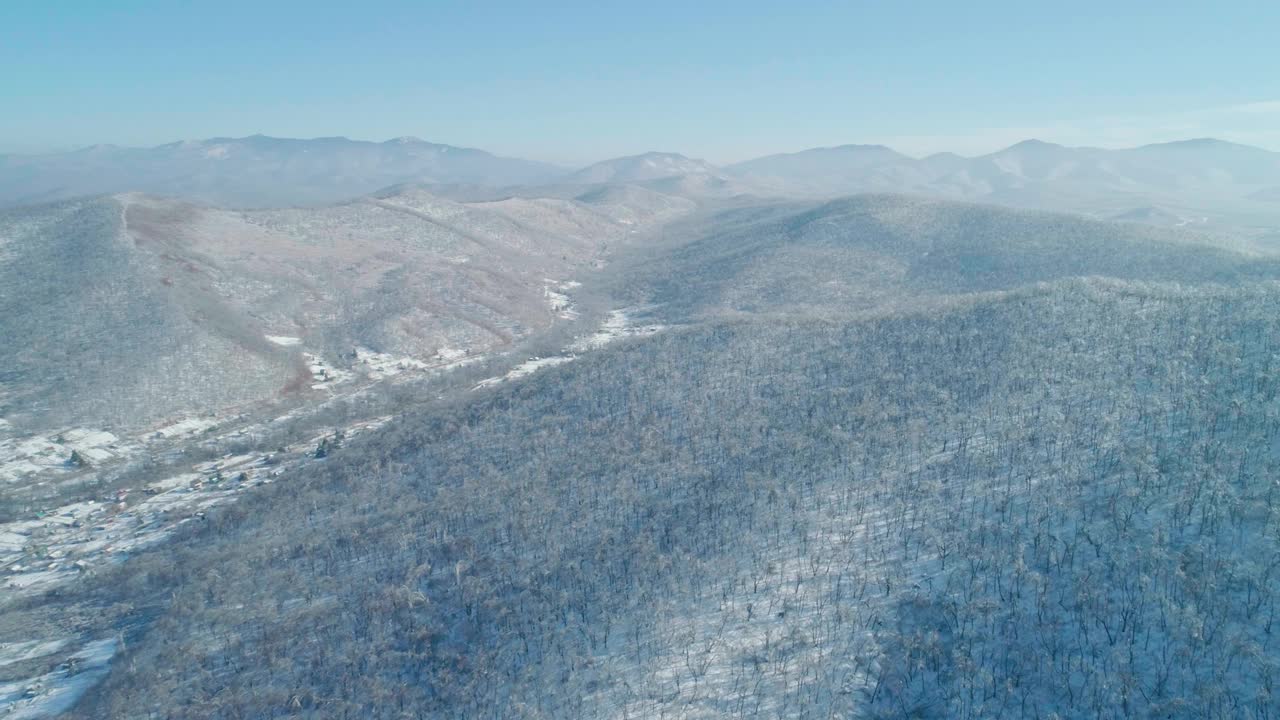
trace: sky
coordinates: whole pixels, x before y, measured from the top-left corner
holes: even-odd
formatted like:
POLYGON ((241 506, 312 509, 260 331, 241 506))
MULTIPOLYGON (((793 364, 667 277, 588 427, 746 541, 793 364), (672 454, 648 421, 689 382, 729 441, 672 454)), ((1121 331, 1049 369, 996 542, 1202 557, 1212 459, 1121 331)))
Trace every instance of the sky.
POLYGON ((0 152, 45 152, 101 143, 150 146, 183 139, 261 134, 288 137, 344 136, 375 141, 404 135, 569 165, 652 150, 675 151, 717 162, 846 143, 882 143, 916 156, 945 150, 978 155, 1032 137, 1063 144, 1114 147, 1209 136, 1280 150, 1280 2, 978 2, 719 2, 709 1, 581 2, 281 1, 3 0, 0 4, 0 152))

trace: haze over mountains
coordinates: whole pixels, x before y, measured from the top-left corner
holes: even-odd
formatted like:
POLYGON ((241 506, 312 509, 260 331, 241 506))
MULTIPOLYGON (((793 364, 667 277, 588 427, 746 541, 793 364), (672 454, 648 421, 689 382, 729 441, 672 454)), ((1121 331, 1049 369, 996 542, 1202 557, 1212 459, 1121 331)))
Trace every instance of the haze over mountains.
POLYGON ((1119 150, 1071 148, 1031 139, 990 154, 969 159, 946 153, 915 160, 881 146, 843 146, 761 158, 728 168, 748 179, 787 190, 824 196, 865 192, 906 192, 1011 205, 1074 211, 1105 218, 1138 219, 1166 225, 1211 224, 1269 228, 1276 217, 1277 207, 1264 200, 1280 180, 1280 153, 1206 138, 1119 150))
POLYGON ((603 161, 576 171, 408 138, 376 143, 334 138, 291 140, 256 136, 175 143, 147 149, 98 146, 74 152, 38 156, 0 155, 0 204, 13 205, 92 194, 137 191, 173 196, 230 208, 325 204, 400 184, 418 184, 461 198, 552 194, 554 189, 629 184, 691 198, 764 197, 833 197, 864 192, 895 192, 1082 213, 1097 217, 1169 226, 1204 225, 1266 236, 1280 214, 1280 153, 1212 139, 1198 139, 1117 150, 1066 147, 1032 139, 977 158, 945 153, 917 159, 877 145, 846 145, 763 157, 723 167, 674 153, 655 152, 603 161))
POLYGON ((406 137, 375 143, 337 137, 296 140, 257 135, 243 138, 217 138, 172 143, 146 149, 99 145, 71 152, 45 155, 0 155, 0 205, 19 205, 86 195, 139 191, 176 197, 228 207, 263 207, 323 204, 347 199, 395 184, 408 182, 449 184, 512 185, 540 182, 562 174, 565 170, 542 163, 498 157, 480 150, 437 144, 406 137))

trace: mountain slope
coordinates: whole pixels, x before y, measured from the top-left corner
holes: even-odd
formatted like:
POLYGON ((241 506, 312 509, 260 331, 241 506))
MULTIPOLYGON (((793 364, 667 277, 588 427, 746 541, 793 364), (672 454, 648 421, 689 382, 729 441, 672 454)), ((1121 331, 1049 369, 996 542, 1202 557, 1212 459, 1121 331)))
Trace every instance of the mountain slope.
POLYGON ((883 146, 871 145, 846 145, 832 148, 817 148, 794 153, 767 156, 729 166, 726 171, 782 191, 801 192, 808 194, 831 195, 881 191, 906 192, 924 187, 937 178, 948 160, 937 158, 929 162, 918 161, 883 146))
POLYGON ((507 347, 554 322, 559 311, 547 287, 599 262, 608 243, 620 244, 645 226, 621 223, 585 204, 558 200, 511 200, 470 205, 440 199, 418 190, 406 191, 323 208, 236 212, 139 195, 125 195, 14 210, 0 214, 0 311, 9 341, 0 346, 0 364, 5 367, 0 413, 13 421, 93 423, 131 427, 179 412, 206 412, 307 387, 313 382, 305 352, 340 370, 356 348, 432 363, 507 347))
MULTIPOLYGON (((378 430, 308 442, 284 471, 178 528, 173 545, 129 552, 126 564, 101 563, 54 593, 9 596, 0 641, 38 641, 24 627, 75 617, 77 640, 123 638, 104 681, 75 712, 81 718, 164 714, 175 717, 997 717, 1015 715, 1228 717, 1270 714, 1280 648, 1269 624, 1280 599, 1280 514, 1275 513, 1280 295, 1274 258, 1228 251, 1197 234, 996 207, 875 194, 825 203, 756 203, 690 213, 608 260, 615 274, 583 275, 592 293, 614 294, 617 324, 645 320, 643 336, 613 344, 569 343, 559 355, 448 393, 423 392, 378 430)), ((462 204, 411 189, 316 211, 214 212, 198 222, 172 203, 136 198, 125 229, 199 269, 237 267, 271 246, 293 249, 263 258, 264 274, 346 289, 350 303, 302 294, 296 306, 316 305, 300 347, 378 327, 381 342, 411 342, 396 335, 404 300, 431 299, 437 287, 519 296, 538 279, 617 216, 599 209, 652 194, 597 186, 574 201, 522 198, 462 204), (487 288, 474 276, 431 275, 433 263, 403 264, 405 282, 386 283, 382 263, 417 247, 497 279, 487 288), (211 243, 213 222, 256 227, 242 250, 211 243), (352 304, 361 323, 334 321, 352 304)), ((10 677, 73 677, 51 655, 10 677)), ((519 303, 492 319, 527 324, 538 318, 519 303)))
POLYGON ((578 195, 575 199, 620 222, 629 225, 648 225, 665 222, 692 212, 696 207, 696 203, 690 199, 665 194, 634 185, 609 185, 594 188, 578 195))
POLYGON ((909 313, 860 321, 752 320, 659 334, 501 388, 473 403, 426 411, 287 487, 277 487, 195 529, 183 546, 140 560, 140 584, 165 608, 152 631, 134 642, 80 717, 163 711, 175 717, 234 717, 272 714, 449 717, 986 717, 1024 714, 1231 716, 1269 708, 1279 646, 1267 623, 1279 598, 1277 514, 1270 512, 1275 440, 1280 428, 1260 400, 1276 394, 1277 298, 1273 290, 1203 292, 1094 282, 1069 283, 957 304, 945 312, 909 313), (182 568, 176 594, 168 568, 182 568))
POLYGON ((892 195, 866 195, 818 204, 783 204, 721 213, 683 231, 696 239, 653 261, 641 271, 654 295, 632 297, 635 302, 661 302, 694 315, 727 312, 843 312, 968 293, 1003 290, 1070 277, 1101 276, 1140 281, 1198 282, 1236 282, 1246 278, 1280 277, 1280 265, 1274 260, 1239 253, 1213 245, 1207 236, 1129 224, 1098 222, 1075 216, 892 195))
POLYGON ((235 404, 278 391, 300 368, 293 357, 261 336, 245 332, 244 324, 215 291, 205 270, 160 247, 142 251, 126 230, 127 205, 109 198, 0 214, 0 236, 4 242, 0 263, 0 308, 6 341, 0 344, 0 364, 7 368, 0 387, 0 413, 14 421, 90 422, 109 418, 120 423, 158 417, 178 410, 170 400, 176 387, 184 387, 183 409, 235 404))

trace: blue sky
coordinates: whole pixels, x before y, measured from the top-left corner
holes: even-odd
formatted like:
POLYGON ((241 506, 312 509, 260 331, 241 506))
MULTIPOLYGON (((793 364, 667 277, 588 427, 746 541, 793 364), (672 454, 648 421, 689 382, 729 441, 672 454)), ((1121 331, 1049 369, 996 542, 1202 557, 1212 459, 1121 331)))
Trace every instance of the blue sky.
POLYGON ((404 135, 568 164, 654 149, 673 150, 723 163, 767 153, 846 143, 884 143, 915 155, 947 149, 974 155, 1032 136, 1067 144, 1118 146, 1210 135, 1280 150, 1280 3, 975 2, 558 2, 290 2, 90 0, 5 0, 0 3, 0 151, 32 152, 102 143, 145 145, 217 135, 344 136, 375 140, 404 135))

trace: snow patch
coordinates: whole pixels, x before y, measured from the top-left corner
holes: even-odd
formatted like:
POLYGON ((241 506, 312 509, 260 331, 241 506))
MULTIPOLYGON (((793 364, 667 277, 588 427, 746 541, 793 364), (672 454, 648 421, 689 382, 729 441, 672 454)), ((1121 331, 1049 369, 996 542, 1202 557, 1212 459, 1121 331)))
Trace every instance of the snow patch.
POLYGON ((569 362, 577 358, 579 354, 597 350, 625 337, 652 335, 666 328, 660 325, 632 326, 630 316, 626 309, 613 310, 596 332, 569 345, 565 354, 547 357, 537 357, 531 358, 516 366, 504 375, 485 379, 475 385, 473 390, 489 387, 506 381, 528 376, 544 368, 569 362))
POLYGON ((567 292, 581 286, 577 281, 557 281, 546 277, 544 281, 544 295, 551 310, 556 313, 560 318, 570 320, 575 319, 580 315, 567 292))
POLYGON ((566 363, 576 359, 572 356, 554 356, 550 357, 534 357, 516 366, 505 375, 486 379, 478 383, 473 389, 477 389, 494 385, 510 380, 516 379, 530 375, 544 368, 566 363))
POLYGON ((72 428, 51 433, 0 439, 0 482, 11 483, 23 478, 48 471, 72 472, 80 469, 84 465, 72 463, 72 458, 77 455, 83 463, 96 464, 132 454, 137 448, 131 443, 123 443, 114 435, 106 431, 82 428, 72 428))
POLYGON ((52 672, 22 681, 0 684, 0 715, 9 720, 26 720, 56 716, 71 709, 84 693, 103 679, 107 673, 111 660, 117 652, 118 642, 114 637, 89 642, 52 672))
POLYGON ((403 372, 416 370, 420 371, 430 369, 432 365, 414 358, 375 352, 366 348, 357 348, 355 351, 357 364, 361 366, 364 373, 369 379, 377 380, 397 375, 403 372))
POLYGON ((620 339, 627 337, 652 335, 666 328, 660 325, 633 326, 627 309, 620 309, 612 311, 596 332, 590 336, 580 339, 570 346, 570 352, 585 352, 602 348, 620 339))
POLYGON ((186 437, 190 437, 217 427, 217 420, 211 417, 196 417, 194 418, 186 418, 157 428, 149 434, 151 439, 168 439, 186 437))
POLYGON ((448 363, 456 362, 468 357, 468 351, 461 349, 446 346, 439 349, 436 354, 436 358, 441 361, 448 363))
POLYGON ((0 643, 0 668, 28 660, 36 659, 50 655, 60 650, 70 642, 64 639, 60 640, 32 641, 12 643, 0 643))
POLYGON ((328 364, 321 356, 308 353, 303 353, 308 363, 308 369, 312 376, 314 381, 311 385, 311 389, 327 389, 351 379, 352 374, 328 364))

